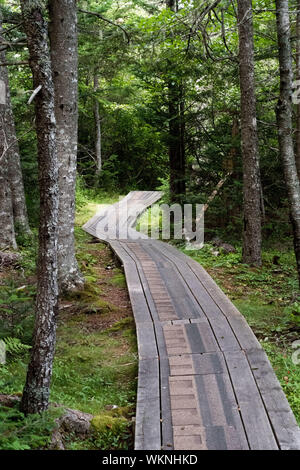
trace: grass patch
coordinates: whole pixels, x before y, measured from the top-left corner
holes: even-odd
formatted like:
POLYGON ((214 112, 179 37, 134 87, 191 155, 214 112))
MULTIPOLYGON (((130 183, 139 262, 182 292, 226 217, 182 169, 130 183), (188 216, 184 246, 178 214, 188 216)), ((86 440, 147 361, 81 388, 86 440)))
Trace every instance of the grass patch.
POLYGON ((112 285, 124 288, 126 287, 126 279, 124 273, 120 269, 116 269, 116 271, 115 269, 112 278, 111 276, 110 282, 112 285))

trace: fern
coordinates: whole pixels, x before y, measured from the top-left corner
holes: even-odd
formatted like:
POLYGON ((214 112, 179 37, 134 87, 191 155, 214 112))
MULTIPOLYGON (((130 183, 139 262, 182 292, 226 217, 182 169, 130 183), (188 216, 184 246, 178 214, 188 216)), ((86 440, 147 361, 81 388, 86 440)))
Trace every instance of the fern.
POLYGON ((6 347, 6 352, 13 356, 19 355, 24 353, 28 351, 31 347, 31 346, 22 343, 19 338, 11 337, 5 337, 4 340, 6 347))

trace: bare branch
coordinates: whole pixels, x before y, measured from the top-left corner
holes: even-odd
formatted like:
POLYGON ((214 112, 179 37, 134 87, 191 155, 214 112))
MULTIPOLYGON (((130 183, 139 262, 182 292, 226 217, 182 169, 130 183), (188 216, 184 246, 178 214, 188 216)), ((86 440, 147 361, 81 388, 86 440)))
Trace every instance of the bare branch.
POLYGON ((27 103, 28 105, 31 104, 31 103, 35 97, 41 89, 42 87, 42 85, 39 85, 33 92, 30 97, 27 103))
POLYGON ((125 35, 127 39, 128 45, 130 42, 130 37, 126 30, 120 25, 104 17, 100 14, 96 12, 87 11, 82 9, 78 9, 79 12, 95 16, 104 21, 112 25, 121 29, 125 35))

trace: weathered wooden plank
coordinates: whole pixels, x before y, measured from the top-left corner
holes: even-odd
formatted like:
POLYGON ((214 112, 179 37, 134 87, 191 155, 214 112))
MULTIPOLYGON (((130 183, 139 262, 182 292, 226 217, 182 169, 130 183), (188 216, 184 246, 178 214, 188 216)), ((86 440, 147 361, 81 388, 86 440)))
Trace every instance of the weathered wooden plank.
MULTIPOLYGON (((222 311, 229 323, 233 331, 235 336, 243 349, 261 348, 260 344, 244 318, 228 298, 199 263, 180 252, 169 245, 165 244, 164 251, 172 254, 172 258, 175 262, 177 255, 183 265, 187 265, 194 273, 211 298, 217 306, 218 312, 222 311)), ((210 313, 210 318, 214 317, 212 310, 210 313)), ((163 242, 154 242, 161 245, 163 242)))
POLYGON ((185 319, 204 317, 202 309, 195 299, 186 283, 174 265, 164 255, 163 258, 158 251, 147 246, 148 244, 144 243, 145 250, 156 260, 157 265, 161 278, 174 305, 174 307, 179 318, 187 318, 185 319))
POLYGON ((255 349, 245 352, 250 364, 251 369, 256 381, 266 409, 279 445, 282 450, 300 450, 300 430, 286 397, 274 372, 267 356, 264 351, 255 349))
POLYGON ((162 449, 167 450, 172 450, 174 447, 173 432, 172 423, 171 404, 171 400, 169 386, 169 381, 170 371, 168 358, 165 355, 160 357, 160 365, 161 399, 162 437, 162 449))
POLYGON ((228 321, 236 337, 237 337, 242 349, 260 349, 261 346, 245 319, 242 315, 232 303, 230 300, 217 285, 209 275, 198 263, 193 260, 189 260, 189 265, 200 281, 214 300, 218 307, 222 310, 228 321))
POLYGON ((148 322, 152 320, 147 303, 145 297, 143 287, 139 275, 137 268, 134 261, 126 252, 122 246, 119 242, 113 241, 111 245, 113 249, 123 262, 123 263, 128 291, 133 311, 135 319, 137 323, 148 322))
POLYGON ((145 359, 139 361, 139 379, 137 395, 137 408, 135 430, 135 450, 161 450, 161 437, 160 414, 160 400, 159 377, 159 370, 158 359, 145 359))
MULTIPOLYGON (((234 430, 235 444, 228 444, 234 446, 231 448, 249 449, 248 445, 238 408, 229 378, 227 373, 221 373, 219 374, 196 375, 186 376, 173 376, 169 378, 170 386, 173 426, 189 426, 193 425, 202 428, 212 428, 216 426, 220 426, 224 428, 230 427, 234 430), (195 405, 195 399, 199 402, 195 405)), ((221 448, 216 435, 216 442, 213 443, 210 438, 210 448, 214 449, 221 448)), ((223 448, 227 448, 228 443, 223 435, 223 448)))
POLYGON ((277 450, 278 446, 272 428, 258 389, 254 379, 246 357, 244 351, 231 351, 224 353, 229 372, 233 385, 241 413, 249 444, 252 450, 277 450))
POLYGON ((235 428, 230 426, 214 426, 206 427, 194 425, 188 426, 174 426, 174 444, 176 449, 181 450, 242 450, 242 448, 235 428))
MULTIPOLYGON (((180 256, 178 259, 177 256, 170 252, 168 248, 164 249, 164 244, 159 243, 151 245, 160 249, 161 253, 168 257, 174 264, 184 280, 188 284, 189 290, 197 301, 199 306, 207 317, 209 321, 220 346, 221 350, 236 350, 240 349, 240 345, 230 325, 221 310, 204 288, 202 284, 186 263, 189 258, 185 257, 184 263, 180 256)), ((193 316, 191 316, 192 321, 193 321, 193 316)))
POLYGON ((202 375, 224 373, 226 372, 226 365, 224 359, 223 354, 219 352, 215 352, 211 353, 193 354, 181 356, 173 356, 169 357, 170 375, 202 375))
POLYGON ((155 335, 154 330, 153 321, 148 322, 136 323, 136 328, 138 348, 139 359, 141 360, 151 358, 157 358, 158 354, 155 335))

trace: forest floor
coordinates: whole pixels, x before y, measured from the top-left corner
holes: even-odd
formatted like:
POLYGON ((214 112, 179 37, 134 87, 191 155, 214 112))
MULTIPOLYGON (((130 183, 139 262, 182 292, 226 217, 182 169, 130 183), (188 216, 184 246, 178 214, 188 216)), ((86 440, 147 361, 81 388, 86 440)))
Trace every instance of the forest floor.
MULTIPOLYGON (((74 292, 63 297, 60 301, 57 335, 57 342, 51 390, 51 403, 58 404, 93 415, 92 431, 85 439, 72 431, 63 432, 63 444, 65 449, 129 449, 133 447, 133 434, 137 380, 137 366, 138 360, 134 322, 123 271, 107 246, 94 240, 80 228, 93 215, 98 204, 113 202, 119 198, 98 196, 91 202, 86 200, 80 201, 75 230, 78 262, 86 281, 85 290, 74 292)), ((0 283, 1 298, 0 311, 1 322, 0 335, 7 343, 7 363, 0 366, 0 393, 20 396, 24 385, 29 354, 28 347, 32 336, 35 287, 35 247, 30 243, 18 240, 27 246, 21 248, 22 260, 16 269, 7 269, 1 272, 0 283)), ((62 411, 53 406, 41 416, 30 416, 26 418, 18 410, 18 402, 14 407, 0 406, 0 449, 43 449, 51 448, 51 437, 62 411)))
MULTIPOLYGON (((86 281, 85 290, 67 295, 61 299, 57 335, 57 344, 51 392, 51 402, 94 415, 92 432, 85 438, 69 431, 63 434, 64 449, 133 449, 133 434, 137 379, 137 349, 134 323, 123 271, 107 246, 94 240, 80 228, 94 214, 100 205, 116 202, 120 196, 89 195, 79 191, 77 198, 77 212, 75 232, 78 260, 86 281)), ((300 364, 296 365, 292 359, 297 352, 291 345, 300 338, 300 306, 294 256, 291 245, 277 243, 264 248, 262 269, 252 268, 241 263, 241 248, 235 244, 236 253, 228 253, 209 244, 197 251, 185 251, 188 255, 199 261, 226 293, 245 317, 257 336, 269 357, 297 419, 300 425, 300 364)), ((19 239, 21 259, 16 266, 0 270, 0 339, 4 337, 7 344, 7 363, 0 366, 0 393, 20 396, 24 385, 33 325, 34 298, 36 289, 35 264, 37 242, 19 239)), ((18 405, 11 407, 2 405, 0 396, 0 449, 51 449, 51 438, 62 409, 53 406, 41 416, 24 417, 18 410, 18 405)), ((180 243, 177 248, 184 250, 180 243)))

